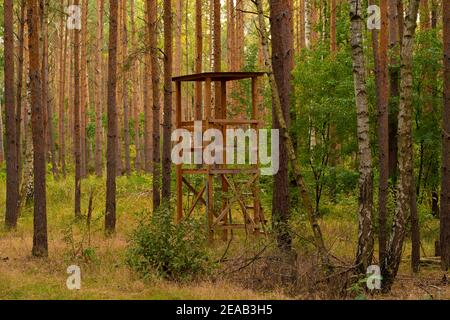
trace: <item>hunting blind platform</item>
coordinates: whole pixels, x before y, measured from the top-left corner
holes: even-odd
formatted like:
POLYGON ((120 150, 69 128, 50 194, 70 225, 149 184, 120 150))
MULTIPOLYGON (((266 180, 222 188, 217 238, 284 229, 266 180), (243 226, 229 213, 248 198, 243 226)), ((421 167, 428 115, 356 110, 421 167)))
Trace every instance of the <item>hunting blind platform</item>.
MULTIPOLYGON (((247 233, 257 235, 265 232, 265 220, 260 201, 260 194, 259 180, 260 172, 259 153, 256 163, 243 165, 229 164, 225 161, 221 164, 205 164, 202 158, 201 164, 195 164, 191 165, 181 164, 176 165, 177 221, 190 216, 196 207, 204 206, 208 224, 209 240, 213 241, 215 232, 220 232, 223 240, 227 240, 229 230, 238 229, 244 229, 247 233), (183 203, 183 184, 193 195, 193 202, 183 203), (201 180, 200 188, 196 187, 201 180), (204 179, 197 178, 204 175, 204 179), (191 181, 196 180, 197 184, 191 181)), ((175 77, 174 76, 176 105, 175 118, 176 128, 194 132, 194 122, 201 121, 202 138, 206 130, 214 128, 222 133, 224 146, 226 143, 226 128, 253 128, 256 132, 256 136, 259 137, 259 129, 262 123, 258 118, 258 107, 256 102, 258 77, 262 76, 264 72, 209 72, 175 77), (251 108, 249 112, 244 110, 238 114, 251 114, 250 119, 242 117, 230 116, 227 107, 227 82, 240 80, 244 79, 251 80, 251 108), (182 82, 195 82, 195 90, 197 95, 203 103, 196 102, 194 106, 194 119, 187 119, 187 106, 183 106, 182 91, 182 82), (214 83, 214 100, 212 94, 212 83, 214 83)), ((201 155, 206 145, 202 142, 200 147, 195 146, 190 150, 201 149, 201 155)), ((223 159, 226 159, 227 148, 222 148, 223 159)))

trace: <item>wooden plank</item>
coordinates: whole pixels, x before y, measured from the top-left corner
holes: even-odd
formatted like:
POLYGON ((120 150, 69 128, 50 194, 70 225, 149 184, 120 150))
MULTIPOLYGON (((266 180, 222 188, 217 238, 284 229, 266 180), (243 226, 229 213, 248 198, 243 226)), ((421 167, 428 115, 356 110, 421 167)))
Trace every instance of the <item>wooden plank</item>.
POLYGON ((258 124, 261 122, 262 124, 262 121, 253 119, 219 119, 215 118, 217 119, 210 119, 209 122, 211 123, 225 125, 237 125, 254 124, 258 124))
MULTIPOLYGON (((220 112, 221 110, 220 117, 221 119, 226 120, 227 116, 227 91, 226 82, 222 80, 221 85, 221 107, 220 112)), ((223 194, 226 194, 228 191, 228 186, 225 175, 223 174, 221 175, 222 189, 223 194)), ((226 139, 226 133, 225 135, 226 128, 226 124, 221 125, 221 130, 223 137, 223 143, 225 147, 227 142, 226 139)), ((222 235, 222 240, 226 242, 228 239, 228 230, 224 228, 222 235)), ((227 205, 227 201, 226 197, 223 197, 222 204, 222 208, 225 208, 227 205)), ((226 224, 228 223, 228 211, 223 218, 223 223, 226 224)), ((222 156, 224 161, 226 160, 226 148, 223 148, 222 156)), ((225 169, 226 164, 221 164, 221 168, 225 169)))
POLYGON ((199 201, 203 202, 206 206, 206 203, 202 196, 206 188, 206 183, 198 193, 196 196, 192 205, 186 216, 186 217, 190 217, 191 214, 195 208, 198 202, 199 201))
MULTIPOLYGON (((182 190, 182 164, 176 166, 176 181, 177 203, 177 208, 176 221, 179 222, 183 217, 183 210, 182 203, 183 199, 182 190)), ((181 82, 176 82, 175 98, 176 100, 176 127, 180 129, 182 116, 181 103, 181 82)))
POLYGON ((238 229, 246 229, 246 225, 244 224, 227 224, 225 225, 219 225, 215 226, 215 229, 221 230, 223 229, 227 230, 238 229))
POLYGON ((264 75, 264 72, 206 72, 200 73, 173 77, 171 81, 195 81, 193 82, 201 81, 207 81, 208 77, 212 81, 231 81, 236 80, 247 79, 264 75))
MULTIPOLYGON (((193 195, 197 195, 196 196, 205 190, 198 192, 197 191, 183 176, 182 180, 184 184, 185 182, 185 185, 195 194, 193 195)), ((206 201, 202 198, 199 200, 203 202, 202 203, 206 205, 206 201)))

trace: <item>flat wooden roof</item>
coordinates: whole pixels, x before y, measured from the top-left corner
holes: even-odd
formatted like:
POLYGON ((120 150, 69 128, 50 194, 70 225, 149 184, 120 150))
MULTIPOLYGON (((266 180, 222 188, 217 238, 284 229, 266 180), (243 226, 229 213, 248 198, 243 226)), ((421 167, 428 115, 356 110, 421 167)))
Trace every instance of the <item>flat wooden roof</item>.
POLYGON ((238 80, 257 77, 261 76, 265 74, 265 72, 207 72, 203 73, 193 74, 175 77, 172 78, 172 81, 178 82, 183 81, 204 81, 209 78, 213 81, 229 81, 238 80))

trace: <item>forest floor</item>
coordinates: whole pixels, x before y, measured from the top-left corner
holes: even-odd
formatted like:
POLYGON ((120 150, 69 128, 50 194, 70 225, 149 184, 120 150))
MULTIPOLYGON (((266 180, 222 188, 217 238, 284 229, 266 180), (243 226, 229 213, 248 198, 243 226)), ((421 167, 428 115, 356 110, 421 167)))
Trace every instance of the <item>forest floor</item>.
MULTIPOLYGON (((82 207, 85 215, 87 209, 90 190, 93 190, 93 219, 90 233, 78 231, 73 223, 73 179, 55 181, 49 176, 47 187, 49 246, 49 259, 31 258, 32 236, 32 205, 22 211, 17 230, 9 233, 0 228, 0 299, 204 299, 323 299, 331 296, 309 289, 286 292, 282 285, 252 285, 254 279, 247 279, 259 271, 255 268, 236 277, 216 277, 188 283, 179 283, 155 277, 143 279, 125 264, 125 254, 130 233, 136 226, 144 208, 151 208, 151 176, 118 177, 117 198, 118 218, 117 231, 114 237, 106 238, 103 234, 103 214, 105 191, 103 179, 92 177, 82 181, 82 207), (81 290, 68 290, 66 286, 67 267, 75 263, 81 267, 82 284, 81 290)), ((405 246, 404 260, 391 294, 386 295, 365 293, 357 296, 370 299, 450 299, 450 287, 442 281, 444 275, 437 265, 432 264, 422 267, 419 275, 412 275, 409 266, 409 242, 405 246)), ((356 239, 356 200, 344 196, 338 205, 324 205, 325 215, 321 222, 327 245, 338 259, 351 265, 356 239)), ((434 253, 434 239, 437 234, 438 223, 436 219, 426 218, 422 222, 422 249, 428 257, 434 253)), ((0 177, 0 209, 5 207, 5 179, 3 171, 0 177)), ((230 254, 238 252, 246 241, 240 241, 237 236, 230 254)), ((213 249, 219 258, 225 250, 225 244, 216 244, 213 249)), ((294 229, 299 233, 307 228, 304 222, 300 218, 297 226, 294 222, 294 229)), ((0 221, 4 220, 4 210, 0 210, 0 221)), ((295 244, 307 246, 301 238, 295 244)), ((354 293, 346 298, 355 298, 354 293)))

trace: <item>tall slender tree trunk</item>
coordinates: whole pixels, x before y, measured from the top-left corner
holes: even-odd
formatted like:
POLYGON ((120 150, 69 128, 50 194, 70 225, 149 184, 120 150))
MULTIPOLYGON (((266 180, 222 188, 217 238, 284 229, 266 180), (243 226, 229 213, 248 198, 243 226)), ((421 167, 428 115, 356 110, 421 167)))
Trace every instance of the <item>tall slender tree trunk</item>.
POLYGON ((440 215, 440 236, 441 256, 442 268, 447 271, 450 267, 450 1, 443 1, 443 33, 444 55, 444 91, 442 133, 442 169, 441 192, 440 215))
POLYGON ((389 124, 388 115, 389 93, 388 64, 388 41, 389 37, 388 24, 388 0, 381 0, 380 4, 381 14, 381 21, 380 44, 378 47, 378 32, 375 30, 372 31, 372 37, 375 60, 378 116, 377 123, 378 142, 379 188, 378 196, 379 226, 379 261, 384 261, 386 246, 386 230, 387 208, 389 185, 389 124))
POLYGON ((109 42, 108 69, 108 107, 107 111, 108 125, 107 158, 107 171, 106 196, 105 232, 108 234, 115 232, 116 220, 116 164, 117 158, 116 153, 118 144, 117 141, 117 104, 116 97, 117 75, 117 54, 118 32, 118 1, 114 0, 110 0, 109 42))
MULTIPOLYGON (((284 119, 288 129, 290 122, 290 97, 292 90, 291 77, 291 72, 293 68, 291 56, 294 54, 293 49, 293 43, 291 25, 291 18, 288 0, 270 0, 270 19, 272 42, 272 63, 274 75, 277 86, 284 119)), ((289 232, 290 208, 288 172, 288 159, 286 147, 286 143, 282 141, 279 147, 279 169, 277 173, 274 177, 274 182, 272 202, 272 211, 274 227, 276 231, 278 246, 282 249, 287 250, 291 249, 292 238, 289 232)), ((280 122, 273 110, 273 121, 272 125, 274 129, 280 129, 280 122)))
POLYGON ((172 45, 173 38, 172 33, 172 12, 171 0, 164 0, 164 10, 163 14, 164 26, 164 104, 163 135, 162 173, 162 199, 168 202, 170 201, 171 191, 171 138, 172 116, 172 56, 173 58, 172 45))
POLYGON ((399 104, 398 127, 399 169, 399 177, 397 185, 397 200, 393 222, 391 235, 386 254, 384 271, 382 268, 383 283, 383 291, 389 291, 396 275, 400 264, 407 219, 411 213, 412 196, 411 189, 413 185, 413 166, 412 129, 412 84, 413 78, 412 74, 413 44, 419 5, 420 0, 411 0, 409 6, 406 18, 402 43, 401 58, 400 106, 399 104))
POLYGON ((181 59, 182 49, 181 44, 182 24, 183 6, 182 1, 184 0, 176 0, 176 12, 175 19, 176 17, 175 26, 175 46, 174 53, 175 51, 174 58, 174 70, 175 76, 180 76, 181 74, 181 59))
POLYGON ((7 228, 15 228, 17 224, 18 182, 18 167, 16 133, 16 120, 14 78, 15 70, 14 59, 14 19, 13 0, 4 0, 4 62, 4 77, 5 103, 5 113, 6 117, 5 121, 6 135, 6 169, 7 173, 6 182, 6 203, 5 224, 7 228))
POLYGON ((80 88, 81 92, 80 101, 80 110, 79 114, 80 120, 80 139, 81 171, 81 177, 85 178, 87 174, 87 154, 86 131, 86 125, 87 127, 86 119, 88 107, 88 85, 87 62, 88 57, 87 54, 87 28, 88 0, 81 0, 82 4, 81 11, 82 9, 81 26, 81 42, 80 49, 81 47, 80 68, 80 88))
MULTIPOLYGON (((195 73, 202 73, 202 65, 203 45, 202 22, 203 17, 202 16, 202 0, 196 0, 195 5, 196 14, 195 17, 195 23, 196 45, 195 68, 195 73)), ((195 120, 202 120, 202 82, 195 82, 195 98, 194 96, 195 104, 195 120)))
POLYGON ((53 137, 53 122, 52 105, 49 94, 49 51, 47 7, 48 5, 47 0, 40 0, 40 4, 42 12, 41 22, 42 42, 43 45, 42 50, 42 66, 41 64, 42 72, 42 103, 45 117, 44 125, 46 136, 46 154, 50 154, 50 160, 52 167, 52 172, 54 177, 57 178, 58 174, 58 170, 56 162, 56 150, 53 137))
MULTIPOLYGON (((60 29, 61 34, 60 37, 61 42, 60 55, 60 72, 59 95, 59 149, 59 162, 63 176, 65 177, 66 173, 65 148, 65 97, 66 75, 67 53, 68 31, 65 26, 65 16, 61 14, 60 29)), ((64 8, 64 0, 61 0, 61 10, 65 9, 64 8)))
MULTIPOLYGON (((222 52, 221 45, 221 4, 220 0, 213 0, 214 7, 213 14, 213 72, 221 72, 221 56, 222 52)), ((214 110, 217 110, 217 107, 220 102, 220 96, 221 90, 219 82, 214 82, 214 110)))
POLYGON ((337 11, 336 4, 336 0, 329 0, 331 1, 330 12, 330 48, 331 52, 336 52, 337 48, 336 35, 336 9, 337 11))
MULTIPOLYGON (((134 165, 136 171, 140 171, 142 162, 141 155, 141 146, 140 142, 139 109, 140 104, 139 97, 139 92, 140 88, 139 81, 139 60, 133 58, 132 67, 132 108, 134 128, 134 143, 136 151, 136 155, 134 165)), ((130 0, 130 10, 131 15, 130 19, 131 25, 131 42, 134 53, 138 50, 138 46, 136 38, 135 8, 135 0, 130 0)))
POLYGON ((299 50, 301 50, 306 47, 305 28, 306 30, 305 11, 305 0, 299 0, 299 50))
POLYGON ((34 229, 32 255, 38 257, 44 257, 48 256, 47 226, 46 205, 46 177, 45 144, 42 143, 45 137, 44 124, 44 112, 42 104, 42 99, 40 55, 41 52, 39 47, 40 41, 40 34, 39 29, 43 11, 39 9, 38 0, 28 0, 28 20, 29 42, 29 61, 30 63, 29 70, 31 89, 32 123, 33 149, 34 185, 34 229))
MULTIPOLYGON (((4 159, 5 161, 4 152, 4 145, 3 134, 0 134, 0 165, 3 165, 4 159)), ((0 132, 3 132, 3 111, 3 106, 1 100, 0 102, 0 132)))
MULTIPOLYGON (((75 216, 77 217, 81 216, 81 184, 82 168, 81 145, 81 141, 80 106, 82 101, 80 95, 80 94, 83 89, 80 80, 80 30, 74 28, 74 44, 73 48, 74 58, 74 95, 73 118, 74 134, 73 145, 75 161, 75 216)), ((79 0, 75 0, 75 5, 79 5, 79 0)))
MULTIPOLYGON (((130 144, 129 104, 128 86, 129 74, 128 70, 124 69, 122 71, 122 90, 123 107, 124 143, 125 165, 125 171, 127 175, 131 174, 130 144)), ((128 40, 127 17, 127 0, 123 0, 122 5, 122 51, 123 55, 122 56, 124 64, 127 60, 128 56, 128 40)))
POLYGON ((403 35, 403 24, 404 20, 403 15, 403 4, 401 0, 392 0, 388 2, 389 18, 389 26, 390 48, 393 53, 391 56, 389 72, 390 82, 390 90, 389 121, 389 176, 395 186, 398 173, 398 138, 397 134, 398 128, 398 111, 400 88, 399 89, 400 73, 400 54, 401 42, 403 35))
POLYGON ((357 117, 358 152, 359 166, 359 198, 358 221, 358 240, 355 265, 360 273, 365 274, 367 267, 371 264, 373 252, 372 216, 373 210, 373 181, 372 162, 370 146, 369 129, 369 118, 368 101, 366 88, 365 65, 363 47, 363 21, 362 16, 364 9, 360 0, 351 0, 350 3, 350 30, 353 64, 353 71, 357 117))
POLYGON ((320 226, 318 222, 317 216, 314 211, 310 197, 303 177, 299 165, 292 140, 287 129, 287 125, 283 113, 281 99, 273 70, 273 68, 269 52, 269 38, 265 23, 265 19, 262 2, 261 0, 256 0, 255 3, 257 8, 258 18, 258 23, 261 40, 261 44, 264 64, 268 76, 273 98, 273 106, 275 110, 275 115, 279 122, 282 138, 285 144, 295 181, 304 207, 305 207, 310 225, 314 236, 314 241, 322 263, 326 268, 331 269, 329 256, 324 243, 320 226))
POLYGON ((146 172, 151 174, 153 165, 152 138, 152 105, 153 95, 151 92, 151 59, 150 28, 149 12, 150 8, 150 1, 145 1, 146 31, 146 45, 147 49, 144 56, 144 72, 143 76, 144 98, 144 167, 146 172))
POLYGON ((95 99, 95 117, 96 121, 95 130, 95 171, 97 176, 101 177, 103 173, 102 144, 103 127, 102 126, 103 96, 104 98, 103 81, 103 61, 102 57, 103 45, 103 22, 104 0, 97 0, 97 23, 96 46, 96 51, 95 58, 96 62, 95 67, 95 86, 96 90, 95 99))
POLYGON ((160 203, 161 176, 160 137, 160 99, 159 86, 160 78, 159 73, 157 39, 157 0, 148 0, 148 23, 149 28, 148 33, 151 52, 151 68, 152 72, 151 74, 152 84, 153 106, 153 132, 152 136, 153 166, 153 208, 155 209, 159 207, 160 203))
MULTIPOLYGON (((21 0, 20 4, 21 8, 20 7, 19 33, 18 37, 19 43, 18 64, 17 69, 17 80, 16 103, 16 145, 17 157, 18 179, 18 185, 17 183, 18 193, 20 198, 20 188, 22 168, 22 154, 21 141, 22 137, 21 132, 21 128, 23 108, 22 98, 23 92, 24 59, 25 43, 24 44, 25 36, 26 12, 26 0, 21 0)), ((17 214, 20 217, 20 208, 18 205, 17 214)))

